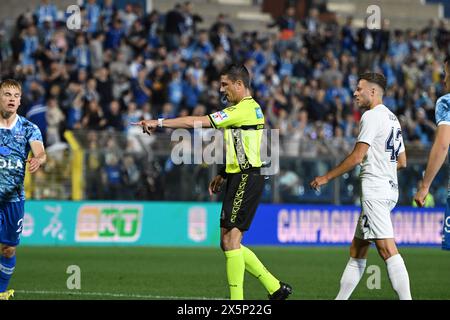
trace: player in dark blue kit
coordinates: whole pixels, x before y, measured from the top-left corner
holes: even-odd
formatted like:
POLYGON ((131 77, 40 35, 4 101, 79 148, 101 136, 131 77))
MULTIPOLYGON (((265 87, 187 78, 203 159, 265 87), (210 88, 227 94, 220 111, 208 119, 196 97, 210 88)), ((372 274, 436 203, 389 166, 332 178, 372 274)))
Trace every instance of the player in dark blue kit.
POLYGON ((7 290, 9 282, 14 271, 16 263, 16 248, 19 243, 23 225, 25 195, 24 188, 25 167, 28 162, 30 174, 36 172, 46 159, 46 155, 40 131, 36 125, 16 113, 20 103, 22 90, 20 83, 14 80, 5 80, 0 83, 0 251, 0 300, 7 300, 14 295, 14 289, 7 290), (30 149, 34 156, 27 160, 30 149))

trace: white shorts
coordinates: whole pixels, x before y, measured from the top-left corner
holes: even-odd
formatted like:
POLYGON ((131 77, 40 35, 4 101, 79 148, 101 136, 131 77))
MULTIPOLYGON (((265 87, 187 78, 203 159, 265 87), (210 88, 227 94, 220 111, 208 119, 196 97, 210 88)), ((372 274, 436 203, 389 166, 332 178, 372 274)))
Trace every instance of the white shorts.
POLYGON ((357 224, 355 233, 355 237, 364 240, 381 239, 394 238, 393 227, 390 214, 392 210, 396 205, 396 201, 390 200, 366 200, 361 202, 362 211, 357 224))

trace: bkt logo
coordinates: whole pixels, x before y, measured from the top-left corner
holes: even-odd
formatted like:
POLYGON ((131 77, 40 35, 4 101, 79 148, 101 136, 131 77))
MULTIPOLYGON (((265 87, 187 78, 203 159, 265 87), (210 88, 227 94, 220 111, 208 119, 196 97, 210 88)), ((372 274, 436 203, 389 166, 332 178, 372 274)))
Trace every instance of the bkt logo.
POLYGON ((15 161, 10 159, 8 160, 7 160, 0 158, 0 169, 23 169, 23 165, 21 161, 19 160, 15 161))
POLYGON ((119 204, 115 205, 84 205, 78 210, 75 240, 78 242, 134 242, 138 240, 140 236, 142 224, 142 217, 143 207, 140 205, 119 204))

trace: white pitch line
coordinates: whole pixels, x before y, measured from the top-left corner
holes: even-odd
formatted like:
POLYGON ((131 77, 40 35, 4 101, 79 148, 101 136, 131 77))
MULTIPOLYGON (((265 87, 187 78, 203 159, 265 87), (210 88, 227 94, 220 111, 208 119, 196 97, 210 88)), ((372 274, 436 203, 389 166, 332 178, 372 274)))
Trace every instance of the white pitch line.
POLYGON ((156 299, 179 300, 223 300, 226 298, 198 297, 191 297, 169 296, 147 295, 131 294, 113 293, 91 292, 67 291, 49 291, 35 290, 37 291, 29 290, 15 290, 15 293, 24 294, 39 294, 48 295, 52 294, 61 295, 67 295, 90 296, 112 297, 119 298, 129 298, 152 299, 156 299))

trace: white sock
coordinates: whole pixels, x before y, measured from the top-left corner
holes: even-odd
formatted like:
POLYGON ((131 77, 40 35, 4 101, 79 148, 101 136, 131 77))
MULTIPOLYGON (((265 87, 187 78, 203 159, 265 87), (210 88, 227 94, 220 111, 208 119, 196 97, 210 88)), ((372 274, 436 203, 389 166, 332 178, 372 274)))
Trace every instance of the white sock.
POLYGON ((392 256, 386 260, 386 263, 389 277, 393 288, 397 293, 400 300, 412 300, 410 290, 410 286, 408 273, 406 267, 402 258, 400 254, 395 254, 397 255, 392 256))
POLYGON ((345 269, 340 282, 340 290, 335 300, 348 300, 348 299, 358 284, 364 273, 366 265, 366 259, 360 259, 350 258, 345 269))

